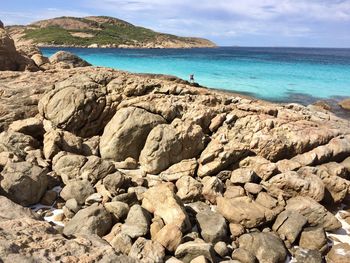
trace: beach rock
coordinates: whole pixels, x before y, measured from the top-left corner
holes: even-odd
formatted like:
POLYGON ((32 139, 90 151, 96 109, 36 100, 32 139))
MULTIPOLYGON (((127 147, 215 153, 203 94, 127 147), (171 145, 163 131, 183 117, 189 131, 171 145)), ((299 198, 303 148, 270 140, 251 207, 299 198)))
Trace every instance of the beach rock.
POLYGON ((6 197, 4 196, 0 196, 1 209, 0 212, 0 221, 25 218, 38 219, 39 221, 40 217, 40 216, 29 208, 24 207, 15 203, 6 197))
POLYGON ((206 177, 202 179, 203 185, 202 193, 203 197, 211 203, 214 204, 216 204, 216 199, 218 196, 222 196, 222 194, 224 190, 224 185, 221 180, 215 177, 206 177))
POLYGON ((350 99, 346 99, 341 101, 337 104, 340 106, 340 107, 346 110, 350 110, 350 99))
POLYGON ((308 227, 303 230, 300 236, 299 245, 301 248, 311 250, 317 250, 321 252, 325 252, 327 248, 327 239, 326 234, 323 228, 321 227, 308 227))
POLYGON ((112 201, 114 202, 110 202, 104 203, 104 205, 107 211, 112 214, 116 222, 120 222, 121 220, 125 219, 129 212, 129 206, 125 203, 117 201, 112 201))
POLYGON ((227 225, 225 219, 221 214, 215 212, 209 211, 205 211, 207 212, 201 212, 197 213, 196 218, 199 227, 200 233, 202 237, 206 242, 215 244, 217 242, 221 241, 225 241, 227 237, 227 225))
POLYGON ((256 175, 254 171, 248 168, 240 168, 238 169, 234 169, 236 170, 232 171, 230 181, 235 184, 244 184, 248 182, 253 182, 256 177, 256 175))
POLYGON ((57 192, 52 190, 47 190, 49 191, 46 191, 42 198, 41 197, 40 203, 44 205, 51 206, 53 205, 56 200, 58 196, 58 193, 57 192))
POLYGON ((246 195, 245 192, 244 188, 240 186, 232 185, 227 185, 226 187, 226 191, 224 193, 224 197, 228 199, 234 198, 237 197, 241 197, 246 195))
POLYGON ((84 204, 86 199, 95 192, 95 191, 92 185, 89 181, 85 180, 74 180, 67 182, 67 183, 60 193, 60 196, 66 201, 73 198, 80 204, 84 204))
POLYGON ((128 235, 121 233, 119 233, 109 242, 113 248, 114 248, 117 253, 121 253, 125 255, 127 255, 129 254, 133 244, 132 241, 132 240, 128 235))
POLYGON ((0 62, 0 71, 8 70, 15 71, 22 71, 26 70, 31 71, 37 71, 38 69, 34 62, 29 58, 22 55, 17 51, 13 40, 8 34, 6 30, 2 27, 0 27, 0 55, 1 53, 0 62))
POLYGON ((193 202, 199 200, 201 195, 203 185, 199 182, 193 178, 187 175, 183 176, 178 180, 176 182, 177 191, 176 195, 185 203, 189 202, 193 202))
POLYGON ((114 172, 115 168, 112 162, 102 159, 96 156, 90 156, 86 157, 81 155, 72 154, 65 152, 61 152, 53 157, 53 170, 61 177, 63 182, 66 184, 73 179, 82 179, 89 180, 93 184, 107 176, 109 174, 114 172))
POLYGON ((254 171, 255 175, 253 178, 254 181, 258 181, 256 177, 257 177, 263 180, 267 180, 278 173, 278 169, 276 164, 260 156, 254 156, 252 157, 248 157, 240 161, 239 165, 241 169, 248 169, 254 171))
POLYGON ((51 121, 53 126, 73 133, 74 134, 81 137, 89 137, 97 135, 102 131, 105 126, 115 113, 115 106, 119 103, 116 97, 115 101, 107 99, 107 90, 100 84, 101 80, 93 80, 94 76, 77 75, 62 82, 55 84, 55 88, 44 95, 40 100, 38 105, 39 113, 47 120, 51 121))
POLYGON ((307 219, 303 216, 298 213, 289 211, 284 211, 278 215, 272 227, 272 230, 278 233, 281 238, 281 239, 285 239, 288 240, 292 245, 294 242, 298 237, 307 221, 307 219))
POLYGON ((69 68, 76 67, 81 67, 92 66, 89 63, 77 56, 69 52, 65 51, 59 51, 50 57, 49 60, 51 64, 55 64, 62 63, 66 64, 69 68))
POLYGON ((164 124, 159 125, 152 130, 147 138, 145 145, 140 156, 140 164, 145 172, 153 174, 157 174, 167 169, 173 164, 185 159, 189 159, 197 156, 204 148, 205 144, 205 136, 200 126, 192 124, 191 122, 184 122, 176 118, 170 125, 164 124))
POLYGON ((165 224, 172 224, 176 225, 183 231, 190 229, 190 224, 189 219, 182 202, 174 193, 174 185, 170 183, 165 183, 152 187, 144 193, 144 197, 142 201, 142 207, 149 211, 151 213, 162 218, 165 224))
POLYGON ((340 243, 335 245, 334 245, 328 253, 326 257, 326 259, 327 263, 346 263, 349 261, 350 251, 350 245, 346 243, 340 243))
POLYGON ((111 159, 115 161, 122 161, 129 157, 131 157, 138 161, 140 153, 144 146, 148 135, 153 128, 160 124, 164 124, 165 122, 164 118, 156 114, 150 113, 143 109, 131 107, 119 109, 114 116, 106 126, 100 141, 100 147, 101 157, 105 159, 111 159))
POLYGON ((244 186, 245 191, 249 194, 251 194, 256 195, 263 190, 263 188, 260 184, 250 183, 246 183, 244 186))
POLYGON ((308 172, 298 172, 290 171, 285 173, 279 174, 274 176, 263 185, 267 188, 269 194, 275 197, 281 196, 286 199, 297 196, 307 196, 312 198, 316 201, 321 201, 324 197, 325 187, 321 179, 316 175, 312 173, 308 172))
POLYGON ((247 228, 253 228, 262 225, 262 224, 272 220, 276 216, 273 211, 259 204, 248 197, 238 197, 230 199, 223 197, 217 197, 217 208, 218 212, 224 216, 230 223, 240 224, 247 228))
POLYGON ((21 120, 14 121, 9 127, 9 131, 16 132, 31 136, 39 140, 43 138, 44 133, 45 133, 42 121, 40 119, 36 118, 32 117, 34 118, 30 118, 21 120))
POLYGON ((65 207, 74 213, 76 213, 80 210, 81 206, 78 204, 77 200, 76 200, 72 198, 72 199, 67 200, 65 204, 65 207))
POLYGON ((65 226, 63 230, 63 233, 68 236, 78 234, 83 234, 90 235, 95 234, 101 237, 108 233, 112 227, 112 221, 111 216, 107 210, 101 205, 96 203, 88 207, 78 211, 74 216, 65 226))
POLYGON ((175 253, 175 257, 181 260, 182 262, 187 263, 199 256, 204 256, 209 262, 213 262, 214 256, 214 251, 212 245, 208 243, 205 243, 203 240, 197 239, 194 241, 190 241, 179 245, 176 250, 175 253))
POLYGON ((292 212, 297 212, 307 218, 309 226, 318 226, 323 227, 326 231, 330 231, 338 229, 342 226, 336 217, 320 204, 313 199, 309 197, 304 197, 298 196, 288 200, 285 209, 292 212))
POLYGON ((229 255, 230 251, 231 251, 228 247, 226 243, 222 241, 217 242, 214 246, 214 250, 219 256, 223 258, 229 255))
POLYGON ((135 242, 131 248, 130 251, 129 255, 132 259, 133 258, 139 262, 146 263, 160 263, 164 262, 165 252, 165 250, 163 246, 157 242, 150 240, 148 240, 142 237, 139 237, 135 242))
POLYGON ((323 262, 322 258, 322 254, 318 251, 317 250, 313 250, 303 249, 299 248, 294 252, 293 257, 296 263, 319 263, 323 262))
POLYGON ((233 260, 238 260, 239 262, 246 263, 257 263, 257 259, 254 254, 253 254, 247 250, 242 248, 238 248, 234 250, 231 257, 232 257, 233 260))
POLYGON ((23 162, 13 163, 9 162, 11 163, 7 163, 4 169, 0 174, 2 179, 0 183, 1 188, 0 189, 8 198, 17 203, 23 206, 27 206, 32 205, 38 203, 44 194, 47 188, 48 181, 47 177, 48 169, 43 169, 37 166, 27 162, 23 162))
POLYGON ((27 153, 29 150, 33 150, 39 148, 39 142, 31 136, 20 133, 18 132, 6 131, 1 133, 0 134, 0 152, 11 152, 13 153, 22 160, 25 160, 27 153))
POLYGON ((49 58, 46 57, 41 54, 38 53, 33 55, 32 54, 31 58, 38 67, 41 67, 45 65, 46 64, 50 63, 50 62, 49 58))
POLYGON ((150 225, 151 218, 147 211, 144 209, 139 205, 135 205, 130 208, 130 209, 127 217, 125 221, 125 224, 123 224, 121 229, 122 233, 126 234, 132 238, 137 238, 143 236, 144 236, 148 233, 150 225))
POLYGON ((239 237, 239 248, 245 249, 252 254, 257 258, 259 262, 274 263, 284 263, 287 255, 287 251, 282 240, 277 237, 271 233, 251 233, 249 234, 245 234, 239 237))
POLYGON ((105 177, 104 177, 102 181, 105 188, 112 196, 115 196, 119 194, 119 191, 125 182, 125 175, 120 172, 121 171, 116 171, 116 172, 109 174, 105 177))
POLYGON ((180 179, 181 177, 186 176, 194 177, 198 164, 195 158, 192 159, 184 160, 171 166, 166 170, 162 172, 161 172, 159 176, 162 180, 171 182, 172 181, 176 181, 180 179))
POLYGON ((154 238, 154 241, 156 241, 162 245, 166 250, 171 252, 175 252, 176 248, 180 245, 182 238, 183 235, 181 231, 178 226, 171 224, 167 224, 169 225, 166 225, 158 231, 154 238))

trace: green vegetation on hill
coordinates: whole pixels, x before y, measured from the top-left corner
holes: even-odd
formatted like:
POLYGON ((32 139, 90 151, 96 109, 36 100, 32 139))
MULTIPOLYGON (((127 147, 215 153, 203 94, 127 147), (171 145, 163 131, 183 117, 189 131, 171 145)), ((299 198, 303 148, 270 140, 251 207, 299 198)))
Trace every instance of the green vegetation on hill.
POLYGON ((59 45, 88 46, 93 44, 102 45, 122 45, 143 46, 150 43, 158 44, 163 42, 187 45, 191 45, 214 46, 209 40, 201 39, 179 37, 172 35, 159 33, 146 28, 135 26, 127 22, 118 19, 107 17, 91 17, 84 18, 62 17, 53 19, 40 21, 24 28, 24 38, 33 40, 36 44, 59 45))

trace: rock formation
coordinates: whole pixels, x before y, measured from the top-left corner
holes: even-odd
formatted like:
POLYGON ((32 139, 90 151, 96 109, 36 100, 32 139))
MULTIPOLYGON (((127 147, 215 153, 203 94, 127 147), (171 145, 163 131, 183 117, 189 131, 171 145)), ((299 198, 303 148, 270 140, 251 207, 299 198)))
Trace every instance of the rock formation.
MULTIPOLYGON (((51 61, 37 73, 5 71, 0 73, 0 123, 2 130, 0 134, 0 231, 0 261, 79 262, 223 262, 285 262, 288 255, 301 262, 319 262, 325 257, 330 263, 346 259, 339 249, 349 254, 349 245, 339 244, 328 248, 326 233, 337 231, 342 226, 332 209, 341 204, 349 205, 350 183, 350 136, 349 123, 331 113, 295 104, 275 104, 192 86, 184 81, 172 77, 133 74, 105 68, 87 67, 74 57, 67 67, 51 61), (38 203, 53 205, 60 213, 53 216, 62 226, 52 226, 26 207, 38 203)), ((51 212, 43 208, 38 213, 47 218, 51 212)))

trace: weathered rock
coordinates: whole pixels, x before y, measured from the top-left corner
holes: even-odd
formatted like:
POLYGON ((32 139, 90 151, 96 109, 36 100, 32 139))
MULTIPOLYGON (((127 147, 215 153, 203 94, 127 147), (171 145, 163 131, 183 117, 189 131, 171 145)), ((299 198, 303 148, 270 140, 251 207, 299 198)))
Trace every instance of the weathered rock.
POLYGON ((42 121, 38 118, 31 118, 20 120, 14 121, 9 127, 9 131, 17 132, 31 136, 34 138, 38 139, 42 139, 43 136, 45 132, 44 129, 42 121))
POLYGON ((338 103, 339 106, 346 110, 350 110, 350 99, 346 99, 341 101, 338 103))
POLYGON ((125 175, 118 171, 117 172, 110 174, 109 174, 104 178, 103 179, 103 184, 107 191, 113 196, 118 195, 120 189, 123 185, 125 181, 125 175))
POLYGON ((125 221, 125 224, 122 225, 122 233, 126 234, 132 238, 135 238, 139 237, 144 236, 149 232, 150 223, 151 219, 150 216, 146 210, 144 209, 139 205, 135 205, 130 208, 130 209, 127 217, 125 221))
POLYGON ((278 233, 283 241, 284 239, 288 240, 292 245, 299 235, 307 221, 307 219, 303 216, 296 212, 286 211, 284 211, 278 215, 274 224, 272 227, 272 230, 278 233))
POLYGON ((228 199, 239 197, 246 196, 244 188, 240 186, 231 185, 227 185, 226 187, 226 191, 224 193, 224 197, 228 199))
POLYGON ((46 191, 48 182, 47 177, 48 169, 43 169, 37 166, 27 162, 22 162, 14 163, 8 162, 5 167, 1 174, 2 179, 0 183, 1 188, 0 189, 8 198, 15 202, 24 206, 26 206, 38 203, 46 191))
POLYGON ((257 263, 257 259, 254 254, 245 249, 241 248, 237 248, 237 249, 233 251, 232 255, 232 259, 234 260, 238 260, 239 262, 246 263, 257 263))
POLYGON ((80 204, 84 204, 86 199, 95 192, 94 188, 93 187, 89 181, 85 180, 72 180, 67 183, 60 193, 60 196, 66 201, 73 198, 74 199, 80 204))
POLYGON ((95 234, 101 237, 107 233, 112 227, 112 221, 111 216, 107 210, 103 206, 96 203, 88 207, 78 211, 75 215, 65 226, 63 232, 66 236, 78 234, 86 234, 88 235, 95 234))
POLYGON ((41 54, 37 54, 39 53, 32 55, 31 58, 38 67, 44 66, 46 64, 50 63, 49 58, 46 57, 41 54))
POLYGON ((172 224, 168 224, 158 231, 154 238, 154 241, 156 241, 159 243, 170 252, 174 252, 181 242, 183 234, 182 233, 178 226, 172 224))
POLYGON ((24 160, 27 154, 27 151, 32 150, 39 148, 39 142, 31 136, 23 134, 18 132, 7 131, 5 132, 0 133, 0 152, 11 152, 23 160, 24 160))
POLYGON ((325 252, 327 248, 327 239, 326 234, 323 228, 321 227, 308 227, 310 228, 305 228, 301 234, 299 242, 299 246, 304 249, 315 250, 317 250, 321 252, 325 252))
POLYGON ((298 196, 288 200, 285 209, 293 212, 297 212, 307 218, 309 226, 318 226, 323 227, 326 231, 330 231, 335 230, 341 227, 340 223, 336 217, 325 209, 322 205, 318 203, 313 199, 309 197, 302 197, 298 196))
POLYGON ((125 218, 128 214, 129 210, 129 206, 125 203, 117 201, 113 201, 115 202, 108 202, 104 204, 105 207, 107 211, 113 215, 116 222, 119 222, 125 218))
POLYGON ((338 244, 333 246, 326 256, 327 263, 346 263, 349 261, 350 253, 350 245, 346 243, 340 243, 338 244))
POLYGON ((218 212, 222 214, 230 223, 235 223, 240 224, 247 228, 253 228, 258 226, 266 222, 270 221, 276 216, 273 211, 259 204, 248 197, 240 197, 229 199, 222 197, 217 197, 217 208, 218 212))
POLYGON ((129 254, 133 244, 132 241, 132 240, 128 235, 121 233, 119 233, 112 239, 110 243, 111 245, 116 251, 117 252, 127 255, 129 254))
POLYGON ((196 200, 200 199, 201 194, 203 185, 199 182, 193 178, 187 175, 183 176, 176 182, 176 186, 178 190, 176 194, 184 203, 198 201, 196 200))
POLYGON ((107 90, 101 86, 100 80, 94 80, 89 76, 82 76, 76 75, 56 85, 55 89, 52 90, 44 95, 40 100, 38 106, 40 114, 46 119, 52 122, 53 126, 70 132, 81 137, 90 137, 99 134, 107 123, 115 113, 115 107, 118 103, 118 98, 110 101, 107 98, 107 90))
POLYGON ((4 196, 0 196, 0 202, 1 206, 0 213, 0 221, 10 220, 15 219, 30 218, 34 219, 38 219, 41 217, 30 209, 23 207, 22 206, 15 203, 9 199, 4 196))
POLYGON ((196 215, 196 217, 202 238, 207 242, 213 243, 214 244, 217 242, 221 241, 225 241, 227 237, 227 225, 224 217, 220 214, 215 212, 209 211, 205 212, 201 212, 196 215))
POLYGON ((192 159, 184 160, 171 166, 166 170, 160 173, 160 178, 165 181, 176 181, 180 179, 181 177, 186 176, 194 177, 195 176, 195 172, 197 168, 198 164, 195 158, 192 159))
POLYGON ((240 236, 245 233, 245 229, 242 225, 233 223, 230 223, 229 226, 230 231, 231 235, 234 239, 240 236))
POLYGON ((227 256, 230 252, 230 250, 225 242, 221 241, 217 242, 214 246, 214 250, 219 256, 223 258, 227 256))
POLYGON ((92 66, 89 63, 77 56, 69 52, 65 51, 60 51, 56 53, 49 58, 50 63, 53 64, 63 63, 67 65, 67 66, 71 68, 74 67, 81 67, 92 66))
POLYGON ((190 227, 190 223, 186 212, 185 211, 183 204, 179 198, 175 195, 174 190, 174 185, 170 183, 166 183, 155 186, 149 189, 144 193, 144 197, 142 202, 142 206, 147 210, 157 216, 161 217, 165 224, 174 224, 178 226, 182 231, 187 231, 190 227))
POLYGON ((269 194, 275 197, 283 196, 286 199, 297 196, 306 196, 310 197, 319 202, 324 198, 324 193, 325 189, 322 181, 317 175, 310 173, 299 173, 292 171, 276 175, 266 182, 264 185, 267 189, 269 194))
POLYGON ((236 170, 232 171, 230 181, 235 184, 244 184, 248 182, 253 182, 256 177, 256 175, 254 171, 248 168, 240 168, 238 169, 234 169, 236 170))
POLYGON ((251 157, 248 157, 242 160, 239 164, 241 168, 249 169, 254 171, 255 175, 255 181, 256 179, 257 181, 256 176, 262 179, 263 180, 267 180, 271 178, 273 176, 278 173, 277 165, 266 159, 260 156, 255 156, 251 157))
POLYGON ((203 197, 211 203, 214 204, 216 204, 216 199, 218 196, 222 196, 222 194, 224 190, 224 185, 221 180, 215 177, 206 177, 202 179, 203 185, 202 193, 203 197))
POLYGON ((101 157, 105 159, 111 159, 115 161, 122 161, 129 157, 131 157, 138 160, 140 153, 144 146, 148 135, 154 127, 160 124, 164 124, 165 120, 160 116, 139 108, 130 107, 118 110, 114 116, 106 126, 101 137, 100 146, 101 157))
POLYGON ((147 138, 145 145, 140 156, 140 164, 146 173, 157 174, 167 169, 173 164, 185 159, 189 159, 197 156, 204 149, 205 143, 205 136, 200 126, 192 124, 191 122, 184 122, 176 118, 170 125, 164 124, 159 125, 152 130, 147 138))
POLYGON ((80 155, 70 154, 66 152, 61 152, 53 158, 53 170, 61 177, 63 182, 66 184, 73 179, 84 179, 89 181, 94 184, 101 179, 105 177, 109 174, 114 172, 115 168, 112 162, 102 159, 96 156, 90 156, 86 157, 80 155))
POLYGON ((280 239, 271 233, 252 233, 250 234, 246 234, 242 235, 239 239, 239 248, 242 248, 248 251, 252 254, 257 258, 259 262, 274 263, 284 263, 287 255, 287 251, 281 239, 280 239))
POLYGON ((322 258, 322 254, 318 251, 317 250, 313 250, 303 249, 299 248, 294 252, 293 259, 295 262, 296 263, 321 263, 323 262, 322 258))
POLYGON ((164 262, 165 252, 165 250, 163 246, 157 242, 151 241, 153 240, 148 240, 142 237, 139 237, 135 242, 131 248, 129 255, 129 256, 133 258, 139 262, 146 263, 160 263, 164 262))
POLYGON ((8 34, 6 30, 2 27, 0 27, 0 55, 1 53, 0 60, 0 71, 8 70, 15 71, 22 71, 26 70, 33 71, 37 71, 38 69, 32 60, 22 55, 17 51, 13 40, 8 34))
POLYGON ((246 183, 244 186, 244 188, 248 194, 251 194, 256 195, 262 191, 263 189, 263 188, 260 184, 250 183, 246 183))
POLYGON ((188 263, 195 258, 199 256, 204 256, 209 262, 213 262, 214 256, 214 252, 211 244, 206 243, 201 240, 197 240, 193 241, 190 241, 179 245, 175 252, 175 257, 179 259, 184 263, 188 263))

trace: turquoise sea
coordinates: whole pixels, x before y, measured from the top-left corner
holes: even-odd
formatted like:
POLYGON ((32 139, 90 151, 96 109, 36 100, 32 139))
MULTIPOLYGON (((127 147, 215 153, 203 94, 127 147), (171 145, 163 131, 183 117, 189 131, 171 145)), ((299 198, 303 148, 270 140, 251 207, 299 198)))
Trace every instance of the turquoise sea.
POLYGON ((210 49, 95 49, 73 48, 42 48, 44 55, 49 56, 60 50, 66 50, 76 54, 94 65, 108 67, 141 73, 158 73, 174 75, 187 80, 190 74, 194 74, 195 79, 200 85, 218 89, 222 89, 237 92, 272 101, 297 102, 305 104, 311 103, 319 99, 340 99, 344 97, 350 97, 350 49, 287 48, 265 48, 231 47, 221 47, 210 49))

